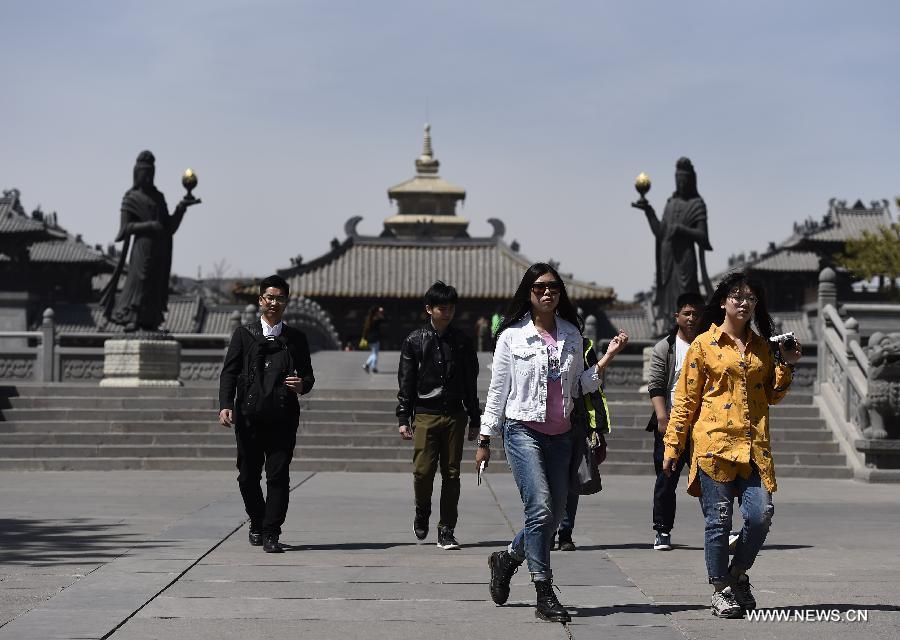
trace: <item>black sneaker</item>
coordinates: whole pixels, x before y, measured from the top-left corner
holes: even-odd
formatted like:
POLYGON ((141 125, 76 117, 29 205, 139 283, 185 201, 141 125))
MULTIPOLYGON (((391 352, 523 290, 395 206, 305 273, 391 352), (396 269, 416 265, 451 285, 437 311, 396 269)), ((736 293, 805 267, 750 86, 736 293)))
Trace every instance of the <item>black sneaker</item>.
POLYGON ((573 551, 577 549, 570 535, 563 535, 559 535, 558 550, 563 551, 573 551))
POLYGON ((263 548, 266 553, 284 553, 284 548, 279 542, 279 534, 271 534, 266 537, 263 544, 263 548))
POLYGON ((447 527, 438 526, 438 539, 437 546, 442 549, 447 550, 451 550, 460 549, 460 546, 454 536, 454 530, 447 527))
POLYGON ((423 540, 427 537, 429 530, 429 520, 430 514, 420 511, 417 508, 414 520, 414 532, 418 540, 423 540))
POLYGON ((735 600, 745 611, 751 611, 757 609, 757 603, 751 591, 751 585, 747 574, 743 574, 732 583, 732 588, 735 600))
POLYGON ((248 538, 250 546, 263 546, 263 534, 259 531, 255 531, 251 529, 248 534, 248 538))

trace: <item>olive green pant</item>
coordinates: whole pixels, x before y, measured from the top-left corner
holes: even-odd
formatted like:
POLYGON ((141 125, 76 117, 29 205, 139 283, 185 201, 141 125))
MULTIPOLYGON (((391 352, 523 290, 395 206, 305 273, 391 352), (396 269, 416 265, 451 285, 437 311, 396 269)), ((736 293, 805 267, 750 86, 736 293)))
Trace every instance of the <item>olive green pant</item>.
POLYGON ((416 415, 413 422, 414 428, 413 446, 414 445, 413 465, 415 504, 418 512, 430 514, 434 477, 439 465, 441 470, 442 482, 440 504, 440 526, 455 529, 458 516, 458 504, 460 493, 460 468, 467 423, 467 416, 463 411, 452 416, 421 414, 416 415))

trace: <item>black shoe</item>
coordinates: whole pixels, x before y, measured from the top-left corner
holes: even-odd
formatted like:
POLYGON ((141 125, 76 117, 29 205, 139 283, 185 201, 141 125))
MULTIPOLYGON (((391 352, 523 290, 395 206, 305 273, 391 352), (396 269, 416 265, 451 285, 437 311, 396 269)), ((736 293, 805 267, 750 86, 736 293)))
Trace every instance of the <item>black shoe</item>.
POLYGON ((558 549, 561 551, 575 551, 576 547, 571 537, 560 536, 559 540, 558 549))
POLYGON ((283 553, 284 551, 283 546, 279 542, 279 534, 271 534, 266 537, 263 546, 264 551, 267 553, 283 553))
POLYGON ((460 549, 460 546, 454 536, 454 530, 447 527, 438 526, 438 537, 437 546, 445 550, 453 550, 460 549))
POLYGON ((496 605, 504 605, 508 599, 510 591, 510 582, 512 577, 516 572, 521 563, 515 559, 506 551, 493 552, 489 557, 488 562, 491 574, 489 588, 492 600, 496 605))
POLYGON ((571 621, 571 617, 567 610, 560 604, 553 590, 553 585, 551 580, 534 581, 537 597, 535 616, 540 619, 552 622, 566 623, 571 621))
POLYGON ((418 540, 423 540, 427 537, 429 529, 429 521, 430 513, 423 512, 417 509, 414 521, 414 532, 418 540))
POLYGON ((250 545, 255 546, 263 546, 263 535, 261 532, 250 530, 248 536, 249 541, 250 545))

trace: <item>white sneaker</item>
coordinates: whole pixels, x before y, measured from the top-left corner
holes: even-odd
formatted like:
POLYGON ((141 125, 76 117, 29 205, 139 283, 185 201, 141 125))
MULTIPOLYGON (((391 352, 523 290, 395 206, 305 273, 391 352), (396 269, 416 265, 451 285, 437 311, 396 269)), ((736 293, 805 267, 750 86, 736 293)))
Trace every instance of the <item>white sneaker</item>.
POLYGON ((714 616, 722 618, 739 618, 743 617, 743 610, 740 604, 736 600, 731 587, 729 586, 720 591, 714 593, 711 600, 711 612, 714 616))

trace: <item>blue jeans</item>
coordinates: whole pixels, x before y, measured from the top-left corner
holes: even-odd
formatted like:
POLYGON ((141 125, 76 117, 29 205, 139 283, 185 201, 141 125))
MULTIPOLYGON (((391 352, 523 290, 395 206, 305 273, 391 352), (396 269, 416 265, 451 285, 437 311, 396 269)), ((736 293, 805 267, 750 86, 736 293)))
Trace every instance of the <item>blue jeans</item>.
POLYGON ((377 369, 377 365, 380 346, 380 342, 370 342, 369 345, 371 351, 370 354, 365 362, 365 365, 373 369, 377 369))
POLYGON ((504 426, 504 443, 507 459, 524 505, 524 528, 518 532, 508 548, 508 552, 519 561, 526 560, 533 580, 551 580, 550 552, 554 534, 565 513, 568 492, 571 451, 571 432, 555 435, 546 435, 515 421, 507 421, 504 426))
POLYGON ((744 525, 737 543, 732 564, 734 568, 745 571, 751 568, 766 539, 774 511, 771 494, 762 486, 758 470, 754 467, 749 478, 744 479, 738 475, 732 482, 718 482, 707 475, 702 468, 698 468, 697 473, 700 480, 702 493, 700 501, 705 520, 705 557, 710 583, 727 582, 729 574, 729 558, 728 539, 731 532, 734 497, 739 497, 740 509, 744 519, 744 525))

